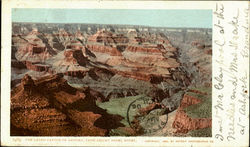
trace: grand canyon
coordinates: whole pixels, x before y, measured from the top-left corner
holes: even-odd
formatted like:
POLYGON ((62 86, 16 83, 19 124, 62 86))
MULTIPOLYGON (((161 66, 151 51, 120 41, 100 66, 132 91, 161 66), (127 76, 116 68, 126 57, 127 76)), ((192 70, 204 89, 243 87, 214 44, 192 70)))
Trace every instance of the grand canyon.
POLYGON ((10 132, 12 136, 177 136, 210 137, 212 125, 212 90, 211 86, 212 64, 212 30, 208 28, 171 28, 128 25, 80 24, 29 23, 20 23, 12 22, 11 72, 11 107, 10 122, 11 128, 10 132))

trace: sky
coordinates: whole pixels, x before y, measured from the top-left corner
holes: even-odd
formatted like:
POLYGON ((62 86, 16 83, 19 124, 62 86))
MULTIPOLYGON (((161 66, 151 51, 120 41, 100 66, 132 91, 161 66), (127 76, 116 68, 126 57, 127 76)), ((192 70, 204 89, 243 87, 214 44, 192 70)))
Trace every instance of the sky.
POLYGON ((185 10, 181 9, 177 10, 141 9, 50 9, 14 8, 12 11, 12 22, 25 22, 48 23, 83 23, 106 24, 119 24, 136 25, 140 25, 158 27, 175 27, 208 28, 212 28, 212 10, 185 10))

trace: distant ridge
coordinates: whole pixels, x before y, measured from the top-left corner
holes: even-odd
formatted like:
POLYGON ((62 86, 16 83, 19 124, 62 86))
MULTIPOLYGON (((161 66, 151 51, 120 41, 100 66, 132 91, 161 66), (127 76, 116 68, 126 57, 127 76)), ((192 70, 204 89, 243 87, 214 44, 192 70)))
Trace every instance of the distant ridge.
POLYGON ((37 22, 13 22, 11 23, 22 24, 44 24, 59 25, 86 25, 93 26, 91 25, 98 26, 112 26, 127 27, 136 28, 141 27, 146 28, 150 28, 165 29, 201 29, 199 30, 205 29, 212 30, 212 28, 203 28, 187 27, 161 27, 153 26, 139 25, 123 24, 106 24, 90 23, 53 23, 37 22))

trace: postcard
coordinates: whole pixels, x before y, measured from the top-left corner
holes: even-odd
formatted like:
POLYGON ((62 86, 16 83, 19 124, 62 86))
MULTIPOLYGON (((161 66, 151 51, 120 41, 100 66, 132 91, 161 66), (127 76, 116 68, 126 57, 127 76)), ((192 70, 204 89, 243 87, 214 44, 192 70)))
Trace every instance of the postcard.
POLYGON ((49 0, 41 1, 32 0, 30 1, 3 1, 2 20, 3 30, 2 34, 1 97, 1 146, 31 146, 35 145, 44 146, 172 146, 249 146, 249 1, 243 1, 136 1, 53 1, 49 0))

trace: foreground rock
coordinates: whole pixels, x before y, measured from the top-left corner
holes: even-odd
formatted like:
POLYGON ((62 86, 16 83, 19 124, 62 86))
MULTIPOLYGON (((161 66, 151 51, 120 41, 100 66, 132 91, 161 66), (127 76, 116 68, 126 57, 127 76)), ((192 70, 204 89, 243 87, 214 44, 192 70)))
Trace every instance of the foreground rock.
POLYGON ((34 81, 29 75, 25 75, 22 80, 21 85, 13 89, 11 95, 11 135, 16 135, 21 136, 25 135, 46 136, 106 136, 111 129, 123 126, 119 121, 123 118, 117 115, 110 115, 104 110, 96 106, 95 101, 100 98, 95 92, 88 88, 84 90, 80 91, 70 87, 62 77, 62 75, 55 75, 34 81))
MULTIPOLYGON (((202 129, 207 128, 211 128, 212 126, 211 110, 207 112, 209 114, 203 114, 201 113, 205 113, 201 111, 205 111, 203 107, 207 107, 207 105, 211 105, 211 101, 204 99, 211 99, 211 97, 207 97, 208 94, 197 90, 190 90, 191 92, 185 94, 178 109, 176 114, 175 119, 172 125, 176 130, 176 133, 188 133, 189 131, 202 129), (197 94, 198 97, 204 97, 201 99, 194 96, 197 94), (201 109, 197 111, 193 111, 192 109, 196 109, 201 109), (190 109, 186 109, 189 107, 190 107, 190 109), (201 108, 196 108, 196 107, 200 107, 201 108), (202 112, 197 112, 200 111, 202 112)), ((205 136, 208 134, 202 134, 205 136)))

